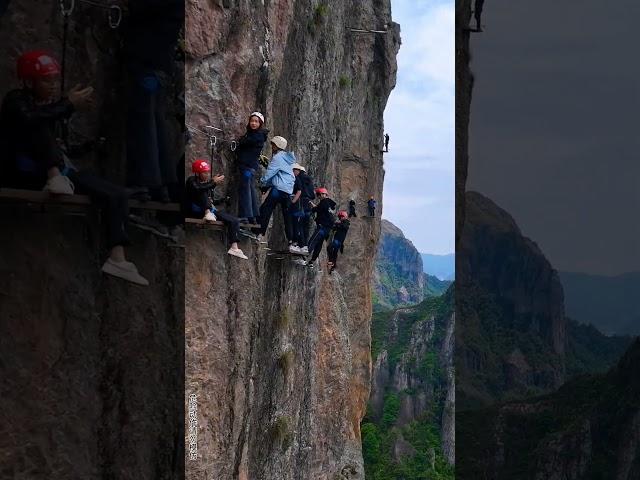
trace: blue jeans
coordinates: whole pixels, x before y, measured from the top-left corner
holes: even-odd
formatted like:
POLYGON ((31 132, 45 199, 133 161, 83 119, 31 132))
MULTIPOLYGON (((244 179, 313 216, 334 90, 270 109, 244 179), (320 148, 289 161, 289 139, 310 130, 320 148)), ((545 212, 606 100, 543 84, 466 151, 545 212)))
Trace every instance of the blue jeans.
POLYGON ((308 250, 313 252, 311 262, 314 262, 318 257, 321 251, 324 242, 328 237, 331 231, 331 228, 317 225, 316 229, 309 242, 308 250))
POLYGON ((239 193, 239 203, 238 216, 250 219, 254 219, 259 216, 259 206, 258 195, 254 183, 255 169, 243 169, 241 175, 239 193))

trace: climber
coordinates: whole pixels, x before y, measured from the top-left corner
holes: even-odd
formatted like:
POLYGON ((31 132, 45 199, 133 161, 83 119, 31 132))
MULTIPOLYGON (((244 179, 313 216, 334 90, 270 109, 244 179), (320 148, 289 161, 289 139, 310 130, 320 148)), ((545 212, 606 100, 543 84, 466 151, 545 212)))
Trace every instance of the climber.
POLYGON ((305 167, 296 162, 292 167, 295 176, 295 180, 293 192, 292 203, 290 208, 291 220, 293 227, 294 241, 292 247, 293 253, 308 254, 309 222, 310 220, 312 207, 311 202, 315 197, 313 181, 306 171, 305 167))
POLYGON ((333 228, 334 231, 333 238, 327 247, 328 260, 327 265, 330 275, 336 267, 338 252, 344 253, 344 244, 350 224, 348 219, 348 215, 346 211, 339 211, 337 215, 338 219, 333 228))
POLYGON ((351 217, 357 217, 356 208, 356 203, 354 199, 351 199, 349 202, 349 211, 348 216, 351 217))
POLYGON ((174 158, 170 155, 168 128, 166 121, 166 90, 171 83, 174 71, 175 55, 180 30, 184 24, 184 0, 137 0, 128 2, 129 14, 124 42, 124 54, 126 67, 128 74, 128 91, 126 131, 127 140, 126 147, 129 178, 128 184, 136 197, 142 200, 154 199, 164 202, 170 202, 170 190, 177 189, 177 178, 174 158))
POLYGON ((264 116, 259 112, 254 112, 250 114, 245 134, 238 140, 236 152, 240 174, 240 180, 238 196, 239 200, 238 216, 242 218, 246 218, 248 223, 252 224, 256 223, 259 216, 259 209, 258 194, 254 182, 254 177, 259 168, 259 158, 264 145, 267 139, 268 130, 262 128, 264 124, 264 116))
POLYGON ((474 15, 476 23, 476 31, 478 32, 482 32, 481 18, 483 9, 484 1, 485 0, 475 0, 474 11, 474 15))
POLYGON ((229 240, 230 247, 227 253, 233 256, 244 259, 249 259, 238 246, 240 225, 239 219, 227 213, 215 208, 229 199, 214 200, 214 191, 215 187, 224 181, 224 175, 218 175, 208 178, 212 168, 206 160, 198 159, 192 163, 192 171, 194 175, 190 176, 186 181, 185 196, 185 216, 191 218, 198 218, 202 219, 206 222, 214 222, 218 220, 222 221, 226 228, 229 240))
POLYGON ((384 138, 385 153, 389 151, 389 142, 390 138, 389 134, 385 133, 384 138))
POLYGON ((292 166, 295 162, 295 157, 293 153, 285 150, 287 146, 287 140, 280 136, 274 136, 271 140, 272 158, 265 172, 260 181, 262 186, 261 189, 263 193, 268 192, 260 208, 260 216, 261 226, 259 232, 261 236, 265 235, 273 211, 277 205, 280 205, 285 223, 285 234, 288 241, 290 250, 293 242, 292 226, 290 220, 289 209, 291 201, 290 196, 293 192, 293 188, 295 181, 292 166))
POLYGON ((312 254, 311 259, 307 262, 299 262, 300 264, 309 266, 310 268, 314 268, 314 263, 320 254, 324 242, 328 237, 335 223, 335 216, 336 204, 329 196, 329 192, 325 187, 320 187, 315 190, 316 196, 321 200, 316 204, 312 203, 313 207, 311 212, 315 213, 316 228, 309 242, 308 249, 312 254))
POLYGON ((376 216, 375 215, 375 211, 377 204, 377 203, 372 195, 370 197, 367 203, 369 216, 372 217, 376 216))
POLYGON ((28 51, 19 57, 17 63, 18 78, 23 82, 22 88, 11 91, 4 97, 0 111, 0 131, 6 146, 3 165, 0 169, 4 176, 0 181, 1 186, 47 191, 53 194, 64 194, 85 193, 105 209, 108 229, 108 245, 111 253, 102 268, 103 272, 140 285, 149 285, 148 281, 139 274, 135 265, 126 260, 124 247, 130 243, 125 229, 128 218, 128 198, 124 189, 88 172, 76 170, 66 155, 56 134, 61 122, 71 117, 75 111, 91 108, 93 88, 77 86, 71 89, 66 97, 59 98, 61 73, 60 65, 54 57, 45 51, 28 51))

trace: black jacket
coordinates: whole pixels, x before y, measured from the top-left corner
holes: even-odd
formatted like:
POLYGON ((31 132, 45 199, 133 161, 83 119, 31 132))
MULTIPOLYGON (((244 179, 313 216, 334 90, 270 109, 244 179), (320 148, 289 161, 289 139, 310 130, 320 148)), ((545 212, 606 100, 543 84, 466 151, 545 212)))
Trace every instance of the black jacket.
POLYGON ((201 182, 194 174, 186 179, 185 193, 184 197, 185 201, 184 209, 185 215, 190 216, 202 217, 202 213, 194 211, 193 205, 197 205, 202 211, 210 209, 213 205, 219 205, 225 202, 225 199, 215 200, 214 202, 214 191, 216 186, 213 181, 201 182))
POLYGON ((46 174, 46 170, 55 166, 61 167, 64 163, 61 149, 56 139, 59 122, 70 117, 74 111, 74 107, 67 98, 54 103, 45 105, 37 105, 34 98, 28 90, 24 89, 12 90, 4 97, 0 111, 0 137, 2 141, 3 174, 16 168, 16 159, 18 155, 23 155, 32 159, 35 163, 37 171, 31 172, 35 175, 46 174))
POLYGON ((335 217, 336 203, 332 199, 328 198, 324 198, 319 202, 318 206, 312 208, 312 212, 316 214, 315 220, 317 225, 325 227, 332 228, 335 222, 335 217))
POLYGON ((247 126, 247 132, 238 141, 236 152, 239 167, 242 169, 252 169, 257 170, 259 167, 259 158, 264 145, 267 140, 268 132, 266 129, 252 130, 247 126))
POLYGON ((349 219, 343 219, 343 220, 336 222, 334 226, 334 235, 333 239, 339 241, 343 245, 347 235, 350 225, 349 219))
POLYGON ((179 33, 185 22, 184 5, 184 0, 132 0, 129 4, 129 17, 127 21, 124 50, 127 63, 132 67, 172 73, 175 62, 175 51, 178 41, 179 33))

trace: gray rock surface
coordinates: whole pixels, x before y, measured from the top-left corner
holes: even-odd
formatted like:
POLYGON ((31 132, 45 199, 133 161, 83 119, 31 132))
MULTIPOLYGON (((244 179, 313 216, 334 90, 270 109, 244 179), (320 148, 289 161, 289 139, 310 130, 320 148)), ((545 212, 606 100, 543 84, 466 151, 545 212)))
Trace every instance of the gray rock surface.
MULTIPOLYGON (((363 479, 360 426, 369 392, 371 365, 370 351, 371 277, 380 228, 379 219, 354 219, 337 271, 332 275, 312 273, 292 263, 289 256, 280 261, 244 241, 241 246, 251 259, 247 262, 228 256, 217 232, 187 232, 186 274, 190 281, 186 294, 187 396, 198 395, 198 459, 186 461, 188 479, 363 479)), ((325 185, 343 209, 351 197, 362 203, 369 193, 381 199, 383 175, 380 143, 383 133, 382 116, 388 95, 395 83, 396 56, 400 43, 398 25, 392 24, 388 0, 335 2, 318 5, 293 0, 251 4, 231 1, 208 3, 194 0, 187 3, 187 122, 194 126, 213 125, 225 131, 219 137, 228 141, 243 134, 249 112, 262 110, 271 134, 287 137, 290 148, 319 185, 325 185), (350 33, 348 26, 381 27, 388 23, 389 32, 381 36, 350 33)), ((234 194, 235 170, 228 142, 219 144, 213 170, 226 173, 226 191, 234 194)), ((193 158, 207 156, 206 139, 196 134, 187 156, 187 169, 193 158)), ((270 247, 284 246, 280 214, 276 213, 269 237, 270 247)))

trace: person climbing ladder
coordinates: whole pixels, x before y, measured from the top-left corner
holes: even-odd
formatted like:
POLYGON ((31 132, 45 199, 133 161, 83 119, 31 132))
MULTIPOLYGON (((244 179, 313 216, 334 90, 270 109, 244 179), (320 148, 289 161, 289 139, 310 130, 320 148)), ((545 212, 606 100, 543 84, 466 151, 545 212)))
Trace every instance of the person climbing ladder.
POLYGON ((306 172, 305 167, 295 162, 293 169, 295 179, 292 202, 290 209, 291 217, 291 221, 293 226, 294 242, 292 246, 292 253, 308 254, 309 223, 311 215, 311 211, 312 207, 311 202, 315 197, 313 182, 311 178, 306 172))
POLYGON ((239 219, 214 207, 224 202, 225 200, 214 201, 214 193, 215 187, 224 181, 224 175, 217 175, 209 178, 211 168, 206 160, 198 159, 193 162, 192 167, 193 175, 186 180, 185 197, 185 216, 192 218, 198 218, 202 219, 206 222, 213 222, 219 219, 223 222, 227 230, 230 246, 227 254, 244 259, 249 259, 238 246, 240 225, 239 219))
POLYGON ((126 259, 124 247, 130 244, 126 229, 129 211, 128 198, 125 189, 86 171, 79 171, 72 165, 56 135, 63 121, 69 119, 77 110, 88 109, 93 105, 93 88, 77 86, 71 89, 66 97, 60 98, 61 67, 56 58, 42 50, 24 52, 17 60, 17 76, 23 83, 22 88, 10 91, 4 98, 0 110, 0 132, 6 146, 2 161, 0 185, 7 187, 47 191, 52 194, 69 195, 86 193, 106 211, 109 256, 102 267, 102 272, 146 287, 150 283, 140 275, 135 265, 126 259))
POLYGON ((356 208, 356 203, 354 199, 351 199, 349 202, 349 212, 348 216, 351 217, 357 217, 356 208))
POLYGON ((289 211, 291 201, 290 196, 293 192, 295 180, 292 167, 295 162, 295 157, 292 152, 286 151, 287 145, 287 140, 280 136, 274 136, 271 141, 272 157, 266 171, 261 179, 262 191, 268 193, 260 208, 260 216, 261 226, 259 231, 260 235, 264 236, 268 227, 271 216, 276 206, 280 205, 282 211, 285 227, 285 234, 290 247, 292 246, 293 237, 289 211))
POLYGON ((249 117, 248 123, 246 127, 246 132, 238 141, 236 152, 240 174, 240 178, 238 195, 239 201, 238 216, 247 219, 247 223, 253 224, 257 223, 259 216, 259 199, 254 180, 255 175, 259 168, 259 158, 264 145, 267 139, 268 130, 262 128, 264 124, 264 116, 259 112, 252 112, 249 117))
POLYGON ((314 263, 320 254, 324 242, 328 237, 335 223, 335 218, 336 204, 329 196, 329 192, 325 187, 320 187, 315 190, 316 195, 320 200, 317 205, 313 205, 312 212, 315 214, 316 228, 309 242, 308 248, 312 255, 311 259, 307 262, 300 262, 300 264, 308 266, 310 268, 314 268, 314 263))
POLYGON ((367 203, 368 211, 370 217, 375 217, 375 211, 377 204, 377 203, 372 195, 370 197, 367 203))
POLYGON ((348 215, 346 211, 338 211, 338 220, 333 227, 334 231, 333 237, 327 248, 328 261, 327 264, 329 270, 329 274, 331 274, 337 265, 338 252, 344 253, 344 243, 349 229, 350 223, 348 219, 348 215))

